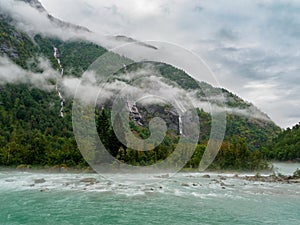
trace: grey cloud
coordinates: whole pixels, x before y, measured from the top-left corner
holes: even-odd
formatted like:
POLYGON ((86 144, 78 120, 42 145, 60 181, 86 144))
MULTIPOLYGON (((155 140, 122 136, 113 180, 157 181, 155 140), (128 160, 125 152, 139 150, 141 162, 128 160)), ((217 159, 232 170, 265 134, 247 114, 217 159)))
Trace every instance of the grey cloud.
POLYGON ((156 69, 148 65, 147 66, 134 72, 123 74, 117 74, 111 82, 103 84, 97 84, 96 79, 97 74, 91 71, 87 72, 81 79, 75 78, 66 78, 63 80, 64 90, 71 96, 75 95, 76 92, 77 99, 89 104, 94 104, 97 97, 97 103, 102 104, 108 100, 111 100, 120 95, 131 101, 138 101, 138 100, 148 96, 147 103, 152 103, 163 100, 170 103, 181 113, 185 112, 187 109, 196 107, 201 108, 208 113, 219 112, 224 112, 235 115, 242 115, 251 118, 256 118, 269 121, 270 120, 265 114, 260 112, 256 107, 252 106, 245 109, 227 107, 225 103, 227 100, 226 96, 216 95, 212 96, 200 97, 198 91, 184 90, 175 83, 165 79, 156 69))
MULTIPOLYGON (((59 18, 88 27, 96 32, 104 34, 119 34, 131 36, 140 40, 156 39, 178 43, 190 49, 203 56, 218 78, 220 84, 227 89, 252 102, 264 111, 268 113, 275 122, 283 127, 291 126, 300 121, 300 112, 296 103, 299 98, 299 63, 300 59, 299 40, 300 2, 295 0, 264 1, 254 0, 236 1, 232 0, 224 1, 220 0, 214 1, 156 1, 134 0, 127 1, 81 0, 55 0, 51 1, 41 0, 46 9, 59 18), (264 83, 275 82, 277 86, 264 88, 260 87, 246 88, 244 87, 254 82, 264 83), (299 116, 290 118, 290 111, 299 116), (269 100, 277 96, 275 102, 269 100), (266 98, 257 98, 264 95, 266 98)), ((64 38, 71 38, 77 35, 73 34, 69 35, 49 26, 41 17, 39 29, 46 31, 45 26, 52 33, 56 33, 64 38)), ((112 48, 118 44, 96 35, 88 39, 112 48)), ((33 23, 32 15, 39 17, 36 13, 25 10, 26 18, 33 23)), ((14 7, 18 15, 23 13, 18 7, 14 7)), ((33 27, 23 26, 29 30, 33 27)), ((8 4, 2 0, 0 4, 8 4)))
POLYGON ((53 69, 48 61, 44 59, 40 58, 39 61, 39 66, 42 70, 43 68, 43 73, 35 73, 25 70, 17 65, 9 59, 6 57, 0 57, 0 84, 11 83, 27 83, 32 85, 37 88, 44 89, 42 90, 50 91, 54 89, 54 85, 52 85, 50 81, 53 80, 55 81, 58 76, 59 76, 58 72, 53 69))

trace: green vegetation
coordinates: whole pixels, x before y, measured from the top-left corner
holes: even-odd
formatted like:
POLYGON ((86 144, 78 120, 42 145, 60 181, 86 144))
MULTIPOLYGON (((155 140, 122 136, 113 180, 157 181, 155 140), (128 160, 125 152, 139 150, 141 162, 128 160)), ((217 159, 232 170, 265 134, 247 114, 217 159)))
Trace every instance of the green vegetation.
POLYGON ((300 178, 300 169, 297 169, 293 174, 294 177, 296 178, 300 178))
POLYGON ((228 140, 235 135, 238 135, 245 139, 246 143, 251 151, 257 150, 261 150, 264 145, 275 137, 280 133, 280 128, 274 124, 267 121, 240 116, 234 115, 227 115, 226 136, 226 140, 228 140))
MULTIPOLYGON (((44 166, 60 165, 71 166, 87 166, 77 147, 72 130, 71 111, 72 99, 66 99, 64 110, 65 118, 59 117, 60 101, 55 90, 49 91, 44 91, 33 87, 28 84, 16 84, 0 84, 0 165, 11 166, 17 166, 22 164, 44 166)), ((38 57, 46 57, 56 70, 58 66, 53 54, 53 46, 58 47, 62 65, 65 70, 65 75, 81 76, 82 72, 88 68, 91 63, 106 51, 104 48, 91 43, 80 41, 71 41, 67 42, 54 38, 50 38, 37 35, 32 39, 24 33, 18 31, 10 25, 8 20, 0 17, 0 51, 2 55, 6 55, 13 61, 24 69, 40 72, 37 65, 38 57)), ((229 115, 225 140, 220 151, 211 169, 245 169, 250 170, 266 168, 266 164, 259 151, 265 142, 269 142, 278 134, 279 129, 274 123, 256 119, 250 119, 240 115, 229 115)), ((177 130, 169 129, 167 135, 162 143, 151 151, 143 152, 133 150, 120 143, 113 132, 109 109, 96 111, 97 130, 102 141, 111 154, 121 161, 135 165, 149 165, 164 159, 175 150, 178 138, 177 130)), ((224 89, 217 89, 204 82, 196 82, 183 71, 162 63, 151 63, 165 78, 175 82, 184 89, 195 90, 199 91, 199 97, 205 97, 204 92, 213 96, 220 91, 228 97, 227 106, 234 107, 241 109, 252 106, 224 89)), ((197 168, 200 161, 210 134, 211 116, 202 110, 198 111, 200 123, 201 135, 195 153, 185 167, 191 168, 197 168)), ((147 126, 142 127, 131 121, 130 126, 135 136, 145 139, 150 135, 147 126)), ((128 70, 134 70, 139 68, 142 64, 132 64, 128 70)), ((169 125, 173 123, 175 119, 167 121, 169 125)))
POLYGON ((293 129, 288 128, 282 132, 275 138, 265 146, 263 150, 265 157, 266 158, 274 160, 279 160, 283 161, 290 160, 300 160, 300 123, 296 125, 292 128, 293 129))
POLYGON ((157 71, 164 77, 168 80, 175 82, 178 86, 186 90, 197 91, 197 95, 201 98, 206 97, 211 97, 220 95, 221 92, 226 98, 225 105, 235 108, 240 109, 244 109, 248 108, 253 105, 246 102, 234 94, 230 92, 223 88, 216 88, 205 82, 197 82, 184 71, 167 64, 154 62, 145 62, 138 64, 132 64, 128 67, 128 71, 136 71, 136 70, 149 67, 157 71))
POLYGON ((34 39, 39 46, 40 51, 49 59, 50 59, 55 68, 57 66, 57 62, 54 58, 53 53, 53 46, 59 49, 59 57, 64 59, 61 62, 64 69, 64 75, 70 75, 80 77, 84 71, 86 71, 90 65, 92 63, 100 56, 106 52, 104 48, 92 43, 81 41, 72 41, 64 42, 58 39, 43 37, 40 35, 36 35, 34 39))
POLYGON ((13 61, 22 67, 22 68, 27 69, 32 68, 32 64, 37 63, 36 54, 38 51, 37 47, 27 35, 22 32, 18 31, 12 26, 8 22, 8 21, 3 19, 0 14, 0 54, 6 55, 13 61))
MULTIPOLYGON (((120 161, 128 163, 136 166, 143 165, 141 166, 150 165, 162 161, 174 151, 176 147, 176 138, 171 138, 169 135, 169 141, 164 140, 159 146, 150 151, 134 151, 121 144, 115 136, 110 119, 110 110, 103 109, 102 111, 97 113, 96 119, 97 123, 97 128, 101 141, 109 152, 120 161)), ((237 136, 233 135, 231 139, 223 142, 221 149, 214 162, 209 168, 212 169, 219 169, 226 170, 224 169, 239 170, 259 170, 268 168, 268 163, 262 159, 262 154, 257 150, 251 151, 248 147, 245 139, 237 136)), ((192 157, 186 165, 187 168, 198 168, 201 159, 206 147, 206 143, 204 144, 198 144, 192 157)), ((138 131, 134 125, 133 130, 137 137, 144 138, 142 137, 148 136, 146 129, 138 131)))
POLYGON ((21 164, 34 165, 51 165, 64 164, 68 166, 85 165, 86 164, 77 148, 73 135, 72 129, 70 109, 71 107, 70 102, 67 102, 66 109, 66 116, 62 118, 58 116, 60 106, 58 98, 55 92, 48 93, 24 84, 15 85, 7 84, 1 86, 0 99, 0 125, 1 129, 0 138, 0 165, 17 165, 21 164))
POLYGON ((233 136, 231 141, 224 141, 220 150, 214 162, 210 168, 216 169, 227 170, 229 169, 234 170, 251 170, 249 171, 257 170, 268 169, 268 165, 267 161, 262 158, 262 153, 258 150, 249 150, 245 139, 237 136, 233 136))

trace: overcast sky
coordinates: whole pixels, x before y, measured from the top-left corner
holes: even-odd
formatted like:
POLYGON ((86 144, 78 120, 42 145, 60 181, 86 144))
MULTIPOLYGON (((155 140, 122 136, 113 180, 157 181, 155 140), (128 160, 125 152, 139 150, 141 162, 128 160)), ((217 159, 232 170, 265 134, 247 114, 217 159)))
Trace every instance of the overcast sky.
POLYGON ((63 20, 87 27, 93 31, 103 34, 117 34, 126 35, 141 40, 156 40, 176 43, 191 50, 203 58, 214 72, 221 86, 235 93, 244 99, 253 103, 259 108, 266 113, 279 125, 284 128, 300 122, 300 81, 299 77, 300 67, 300 1, 284 0, 280 1, 262 0, 217 0, 211 1, 191 0, 187 1, 181 0, 160 1, 150 0, 104 0, 40 0, 45 8, 54 16, 63 20))

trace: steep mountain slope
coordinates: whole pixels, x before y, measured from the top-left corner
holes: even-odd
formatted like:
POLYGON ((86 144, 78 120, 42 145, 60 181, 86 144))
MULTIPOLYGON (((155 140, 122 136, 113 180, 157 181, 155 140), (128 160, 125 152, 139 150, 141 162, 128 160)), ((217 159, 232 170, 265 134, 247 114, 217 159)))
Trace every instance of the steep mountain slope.
MULTIPOLYGON (((41 87, 37 88, 26 82, 21 78, 13 83, 8 83, 0 79, 0 108, 1 128, 0 137, 0 164, 6 165, 31 164, 43 165, 66 164, 67 166, 84 165, 84 161, 77 148, 72 131, 71 114, 72 99, 67 97, 64 109, 65 117, 59 117, 60 101, 55 88, 55 79, 51 78, 44 80, 50 86, 46 89, 41 87)), ((59 68, 57 61, 54 56, 53 49, 54 45, 58 50, 60 61, 65 71, 64 76, 80 77, 83 71, 87 69, 91 63, 107 51, 100 46, 84 41, 63 41, 57 38, 51 38, 38 34, 32 38, 11 25, 11 19, 3 14, 0 18, 0 53, 27 71, 33 71, 38 75, 42 76, 45 69, 40 62, 41 57, 50 61, 54 72, 59 68)), ((247 103, 237 96, 224 89, 220 89, 225 97, 224 102, 228 116, 226 135, 225 139, 229 142, 236 142, 236 137, 243 139, 250 150, 260 149, 266 142, 274 138, 280 130, 265 114, 261 112, 250 103, 247 103), (252 114, 257 116, 248 117, 252 114)), ((164 78, 172 80, 184 90, 188 92, 197 93, 198 101, 208 101, 207 97, 214 97, 215 88, 204 82, 196 82, 184 72, 168 65, 149 62, 164 78), (202 94, 204 89, 206 95, 202 94)), ((201 127, 201 135, 199 144, 205 144, 209 138, 211 117, 205 110, 199 110, 199 115, 201 127)), ((163 147, 157 150, 159 154, 155 154, 156 158, 160 154, 162 158, 167 156, 166 152, 170 152, 172 141, 177 139, 176 134, 172 133, 163 147)), ((138 136, 146 138, 148 130, 133 123, 132 128, 136 131, 138 136)), ((107 124, 110 128, 109 111, 100 116, 102 112, 98 112, 97 120, 107 124)), ((146 65, 134 64, 128 70, 133 72, 146 65)), ((119 144, 108 147, 117 154, 120 147, 125 147, 119 144)), ((116 140, 109 127, 109 133, 104 133, 108 140, 116 140)), ((42 10, 37 1, 31 0, 29 3, 42 10)), ((196 164, 194 159, 192 164, 196 164)))
POLYGON ((29 4, 33 7, 40 11, 41 12, 46 12, 45 8, 43 7, 41 3, 37 0, 18 0, 16 1, 24 2, 29 4))
POLYGON ((16 0, 18 1, 27 3, 31 5, 31 6, 35 8, 40 12, 45 14, 49 19, 52 23, 64 29, 71 29, 79 31, 87 32, 91 32, 88 28, 81 26, 75 25, 61 20, 54 17, 46 11, 42 4, 37 0, 16 0))
POLYGON ((55 89, 55 76, 44 81, 49 85, 45 88, 38 85, 32 85, 35 81, 29 82, 33 71, 36 78, 43 75, 44 70, 49 68, 45 68, 40 63, 40 58, 47 59, 51 62, 53 68, 51 73, 57 73, 58 65, 53 54, 53 46, 56 45, 65 51, 66 58, 68 58, 68 63, 64 62, 64 67, 69 68, 72 64, 75 71, 79 67, 81 72, 85 67, 82 68, 80 62, 84 62, 84 65, 88 65, 107 50, 91 43, 79 42, 73 42, 65 43, 59 40, 54 40, 37 36, 33 39, 24 33, 14 28, 10 23, 10 18, 1 15, 0 26, 0 53, 3 58, 0 63, 0 115, 1 121, 0 144, 0 165, 16 165, 20 164, 49 165, 64 164, 68 166, 86 165, 77 147, 72 130, 71 113, 71 108, 72 100, 68 99, 65 103, 64 111, 65 117, 59 117, 60 105, 60 100, 55 89), (15 63, 22 68, 16 71, 23 73, 25 77, 19 77, 12 83, 8 82, 3 78, 10 75, 6 73, 17 66, 13 64, 15 63), (7 64, 6 56, 12 61, 7 64), (73 47, 80 46, 80 50, 73 47), (27 73, 23 72, 22 69, 29 72, 27 73), (79 50, 82 54, 77 54, 79 50))
POLYGON ((30 58, 36 61, 36 57, 38 53, 38 48, 26 34, 20 31, 18 31, 12 26, 8 23, 12 20, 8 17, 0 14, 0 31, 1 29, 0 38, 0 53, 7 55, 10 59, 27 70, 31 66, 27 64, 30 58))

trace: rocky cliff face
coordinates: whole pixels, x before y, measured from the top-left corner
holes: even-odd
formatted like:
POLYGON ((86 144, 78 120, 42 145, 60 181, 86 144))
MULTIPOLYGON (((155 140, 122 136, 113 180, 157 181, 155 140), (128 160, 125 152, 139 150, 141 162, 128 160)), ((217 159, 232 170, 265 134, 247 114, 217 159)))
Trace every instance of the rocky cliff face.
POLYGON ((178 134, 180 133, 179 120, 179 116, 175 108, 169 105, 160 105, 154 104, 146 106, 146 107, 141 104, 136 104, 133 108, 135 109, 132 114, 132 120, 135 121, 138 126, 148 127, 149 125, 149 120, 155 117, 159 117, 165 121, 169 131, 173 132, 174 134, 178 134))

